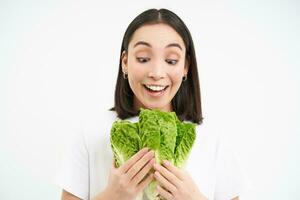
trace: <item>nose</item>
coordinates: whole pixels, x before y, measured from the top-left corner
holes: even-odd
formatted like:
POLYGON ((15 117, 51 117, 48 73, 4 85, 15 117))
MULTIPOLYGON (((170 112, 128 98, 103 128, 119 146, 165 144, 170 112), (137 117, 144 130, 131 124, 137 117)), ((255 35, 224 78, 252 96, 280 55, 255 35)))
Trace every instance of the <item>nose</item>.
POLYGON ((150 67, 150 69, 148 75, 149 77, 155 80, 159 80, 165 77, 165 71, 163 63, 159 61, 156 61, 155 63, 154 61, 150 67))

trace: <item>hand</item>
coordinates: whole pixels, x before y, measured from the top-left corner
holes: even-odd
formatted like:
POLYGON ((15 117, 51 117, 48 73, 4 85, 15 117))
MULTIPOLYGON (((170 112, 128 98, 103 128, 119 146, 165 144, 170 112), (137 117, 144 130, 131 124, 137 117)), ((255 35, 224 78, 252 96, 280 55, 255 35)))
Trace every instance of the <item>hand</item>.
POLYGON ((157 188, 158 193, 163 197, 168 200, 208 200, 199 190, 197 186, 187 172, 177 168, 168 161, 164 161, 163 166, 158 164, 154 164, 154 167, 155 171, 154 176, 158 183, 157 188))
POLYGON ((131 200, 135 199, 139 192, 143 191, 147 186, 153 179, 153 173, 147 176, 148 173, 153 166, 154 162, 154 151, 149 151, 146 147, 138 152, 132 157, 117 169, 114 164, 109 175, 108 185, 105 191, 110 200, 120 200, 118 199, 127 200, 131 200))

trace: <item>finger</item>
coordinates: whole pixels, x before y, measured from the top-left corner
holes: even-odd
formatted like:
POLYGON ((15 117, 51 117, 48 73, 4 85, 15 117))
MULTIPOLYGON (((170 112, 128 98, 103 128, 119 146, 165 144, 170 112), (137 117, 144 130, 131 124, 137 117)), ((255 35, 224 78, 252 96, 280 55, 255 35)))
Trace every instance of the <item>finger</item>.
POLYGON ((173 198, 172 194, 164 189, 158 185, 157 186, 157 190, 159 194, 163 197, 168 200, 172 200, 173 198))
POLYGON ((136 174, 132 180, 132 184, 135 186, 145 177, 152 167, 154 163, 155 160, 153 159, 151 159, 142 169, 138 174, 136 174))
POLYGON ((131 180, 143 167, 148 162, 154 157, 154 151, 150 151, 148 152, 141 158, 129 169, 127 173, 129 180, 131 180))
POLYGON ((184 175, 182 171, 175 166, 170 162, 166 160, 163 161, 163 166, 167 169, 179 179, 183 181, 184 179, 184 175))
POLYGON ((115 169, 116 169, 115 157, 114 159, 113 157, 112 162, 112 168, 115 169))
POLYGON ((138 193, 139 192, 142 191, 148 186, 150 182, 154 180, 154 177, 152 172, 151 174, 149 174, 145 180, 140 183, 139 184, 137 188, 138 193))
POLYGON ((175 186, 178 188, 182 181, 176 176, 166 168, 165 167, 158 164, 154 164, 154 169, 158 171, 160 173, 170 182, 175 186))
POLYGON ((154 174, 155 179, 159 182, 159 184, 163 186, 165 188, 172 193, 173 193, 178 189, 164 177, 163 177, 157 170, 154 174))
POLYGON ((122 173, 126 173, 132 166, 135 163, 148 152, 149 149, 147 148, 143 148, 128 160, 121 166, 120 165, 120 169, 122 173))

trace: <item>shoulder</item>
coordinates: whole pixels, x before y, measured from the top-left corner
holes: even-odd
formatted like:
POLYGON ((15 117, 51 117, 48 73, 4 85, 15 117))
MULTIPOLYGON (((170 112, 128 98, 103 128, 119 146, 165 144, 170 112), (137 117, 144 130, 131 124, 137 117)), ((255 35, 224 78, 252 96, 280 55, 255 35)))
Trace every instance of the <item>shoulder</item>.
POLYGON ((189 123, 196 124, 195 128, 197 136, 198 135, 206 136, 207 135, 213 137, 213 136, 217 136, 220 132, 221 131, 217 130, 216 126, 212 126, 208 123, 207 122, 203 122, 200 124, 194 123, 190 121, 186 120, 182 121, 185 123, 189 123))
POLYGON ((199 162, 199 158, 203 164, 204 161, 207 165, 213 166, 217 156, 217 150, 219 145, 219 141, 220 133, 214 126, 209 126, 208 124, 202 123, 204 124, 196 125, 196 139, 193 146, 190 157, 191 157, 190 162, 196 162, 193 164, 195 167, 199 165, 198 160, 199 162))
POLYGON ((117 119, 117 115, 115 111, 103 110, 99 111, 92 111, 84 114, 82 121, 83 121, 83 128, 85 131, 88 130, 93 130, 97 129, 106 125, 111 125, 111 123, 117 119))
POLYGON ((203 145, 208 145, 216 147, 217 144, 218 146, 218 141, 221 134, 220 131, 213 126, 209 126, 209 124, 203 123, 199 125, 196 125, 196 144, 202 143, 200 144, 203 145))
POLYGON ((107 140, 110 134, 110 130, 113 123, 117 118, 117 115, 115 111, 104 110, 100 111, 99 110, 97 111, 92 111, 84 114, 82 118, 82 133, 85 141, 88 147, 89 147, 96 142, 103 140, 107 140))
POLYGON ((215 146, 215 147, 217 151, 220 147, 223 148, 228 148, 230 149, 234 147, 231 145, 233 137, 229 134, 226 134, 222 128, 216 124, 212 125, 211 125, 208 123, 204 123, 200 125, 197 125, 196 128, 196 133, 199 140, 203 140, 213 142, 215 146))
POLYGON ((210 163, 211 166, 219 165, 222 166, 224 162, 233 162, 230 160, 234 160, 235 149, 231 144, 231 140, 230 135, 224 133, 224 130, 216 125, 202 124, 196 126, 196 138, 191 152, 191 156, 192 160, 199 161, 200 157, 202 162, 210 163))

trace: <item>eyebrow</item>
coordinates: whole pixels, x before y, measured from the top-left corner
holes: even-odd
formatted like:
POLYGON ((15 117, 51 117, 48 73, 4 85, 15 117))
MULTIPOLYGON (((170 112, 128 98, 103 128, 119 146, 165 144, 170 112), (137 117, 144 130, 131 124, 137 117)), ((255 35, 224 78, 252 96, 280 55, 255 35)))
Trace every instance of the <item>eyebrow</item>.
MULTIPOLYGON (((147 46, 151 48, 152 46, 148 43, 144 41, 137 41, 139 42, 135 43, 134 47, 132 48, 134 48, 139 45, 143 45, 147 46)), ((178 47, 181 51, 182 49, 182 47, 177 43, 172 43, 168 44, 165 48, 172 47, 178 47)))
POLYGON ((165 48, 170 47, 178 47, 181 51, 182 49, 182 47, 177 43, 170 43, 172 44, 168 44, 165 48))

